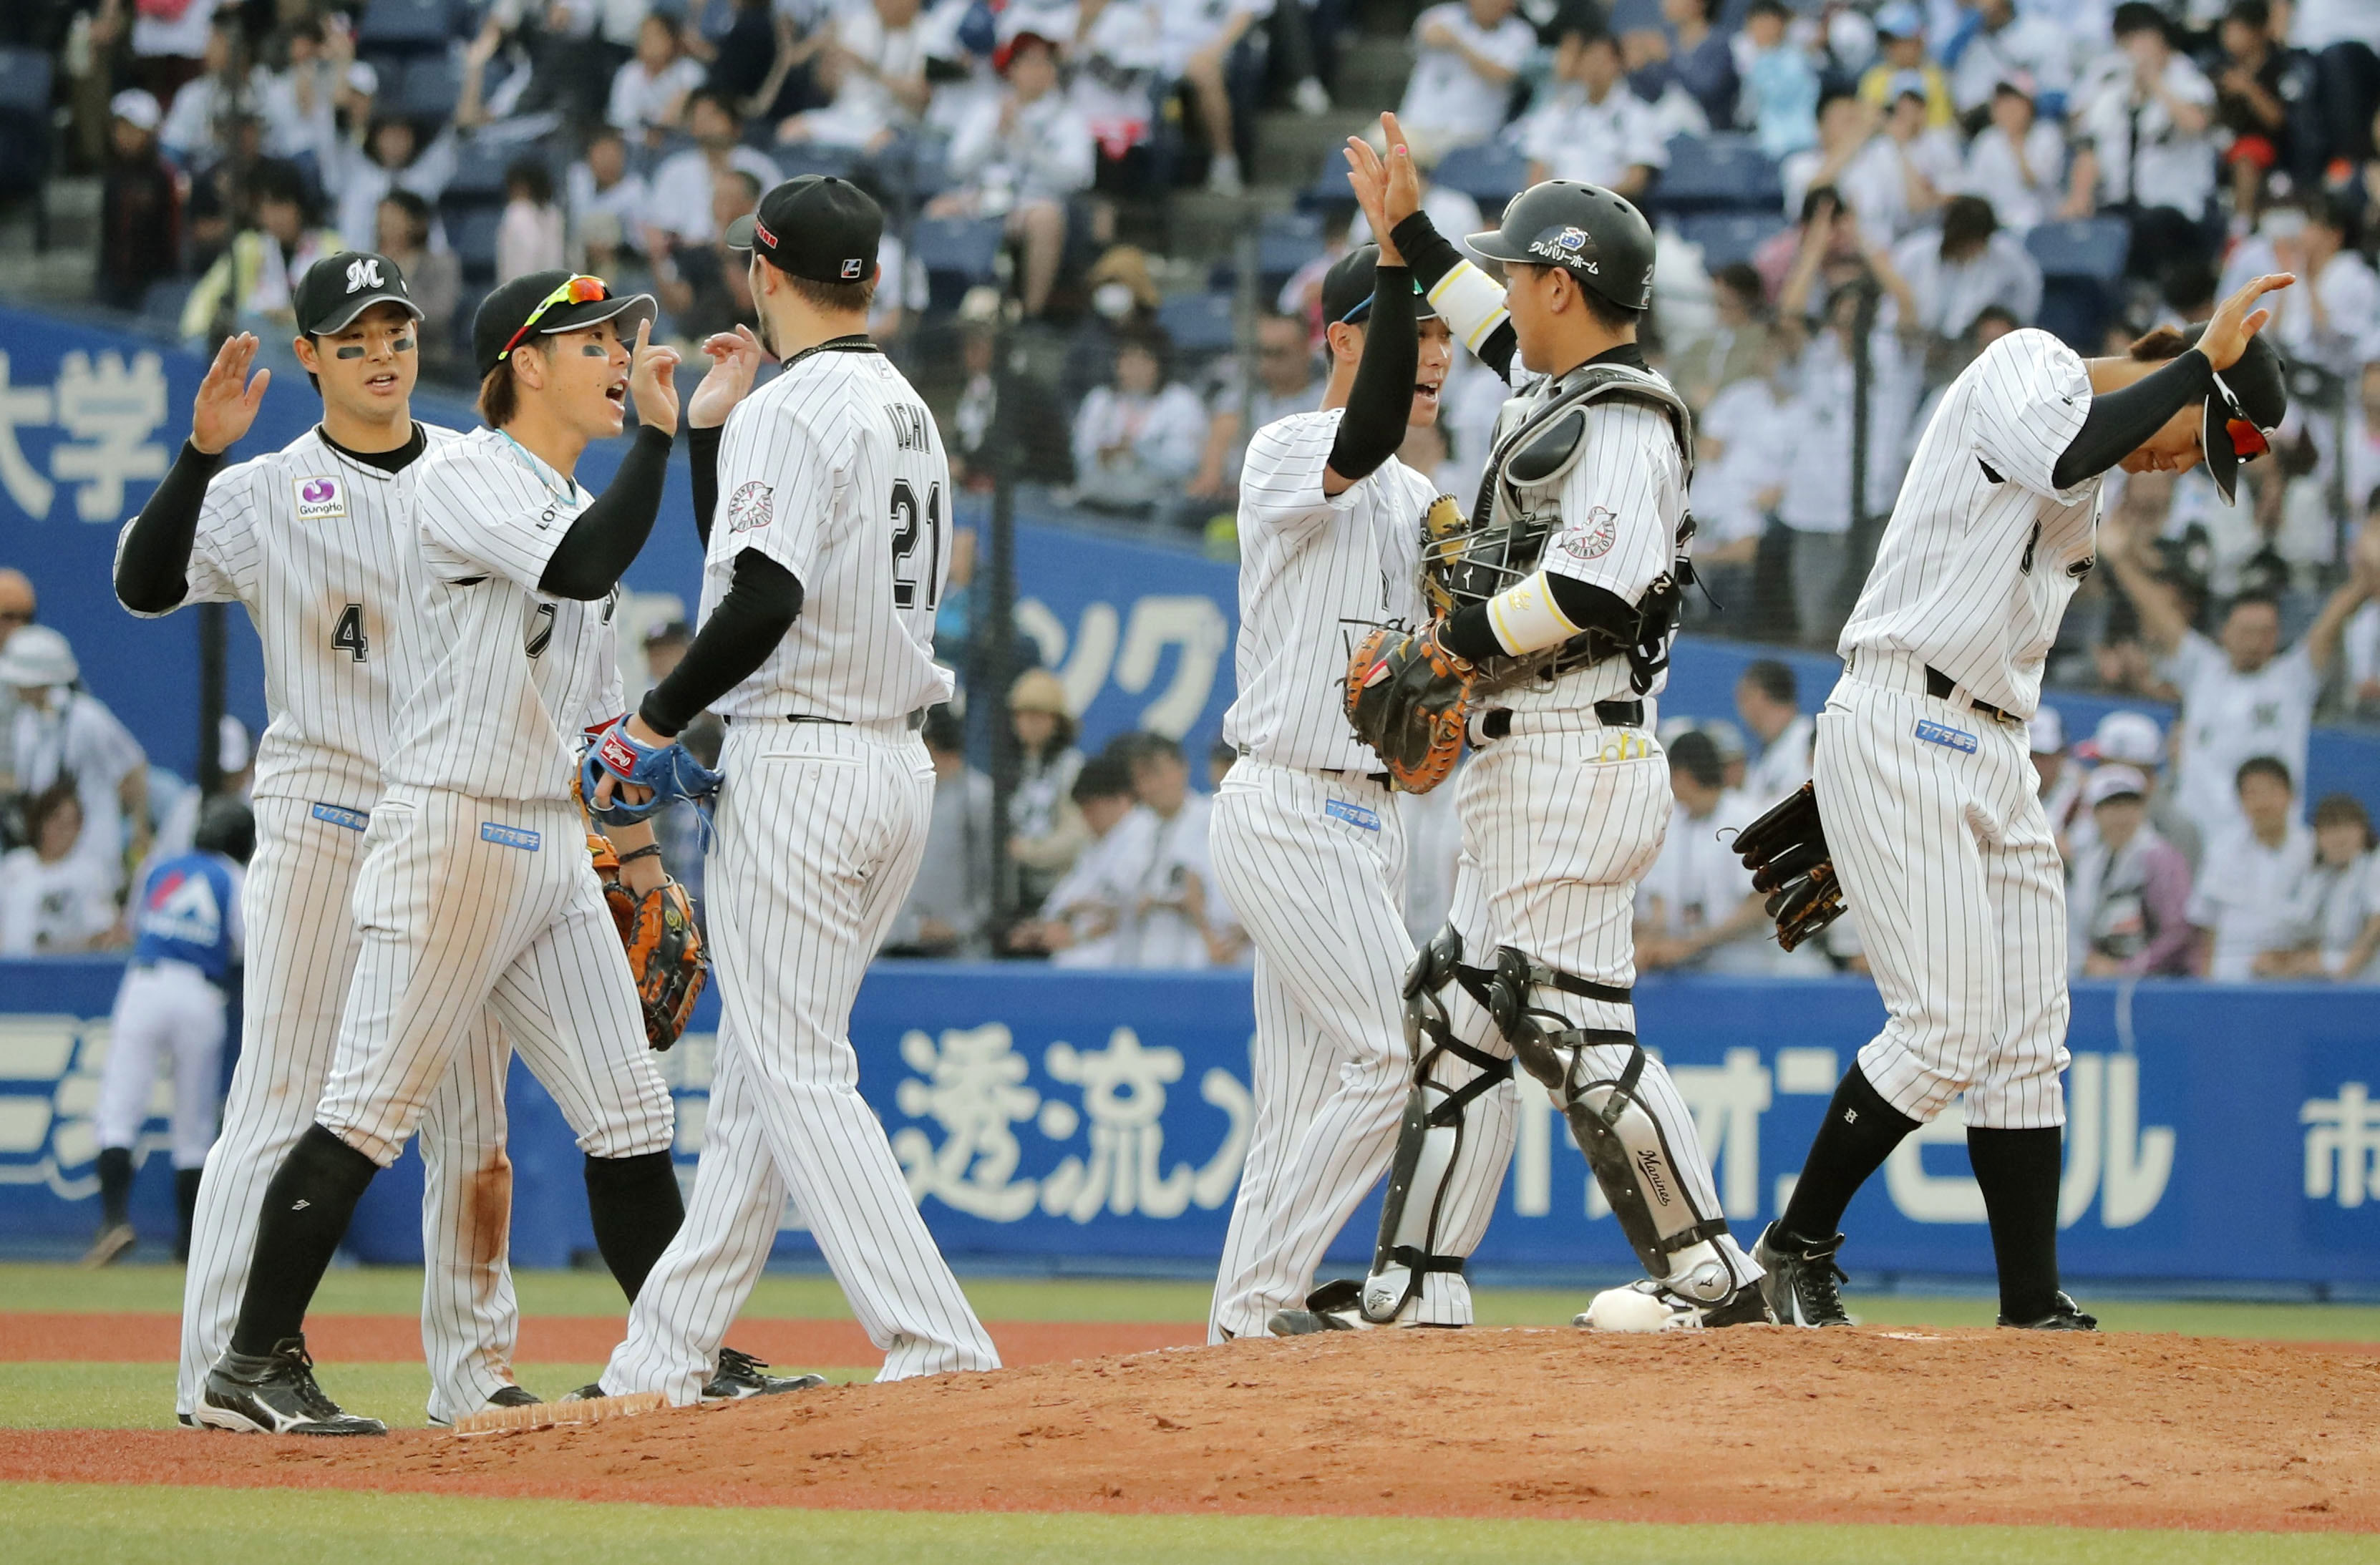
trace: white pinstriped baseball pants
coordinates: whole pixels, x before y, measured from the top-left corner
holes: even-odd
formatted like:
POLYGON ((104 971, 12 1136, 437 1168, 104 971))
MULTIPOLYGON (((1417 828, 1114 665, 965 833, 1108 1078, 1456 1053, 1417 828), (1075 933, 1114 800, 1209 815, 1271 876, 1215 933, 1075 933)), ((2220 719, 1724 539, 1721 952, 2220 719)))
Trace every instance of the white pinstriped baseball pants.
MULTIPOLYGON (((313 1119, 331 1067, 341 1015, 361 943, 349 910, 363 846, 363 831, 319 816, 308 801, 267 796, 254 801, 258 842, 242 892, 247 939, 242 1048, 225 1102, 222 1130, 205 1161, 185 1284, 176 1411, 188 1413, 209 1368, 227 1347, 252 1260, 263 1189, 313 1119)), ((432 1386, 428 1413, 444 1420, 478 1410, 495 1389, 509 1384, 519 1318, 508 1263, 512 1177, 503 1091, 510 1048, 492 1020, 469 1026, 453 1064, 431 1094, 419 1131, 426 1178, 422 1216, 425 1271, 421 1329, 432 1386)))
POLYGON ((2062 1125, 2069 1001, 2063 867, 2037 793, 2025 730, 1923 693, 1923 669, 1859 653, 1860 676, 1845 673, 1818 719, 1814 771, 1828 843, 1888 1014, 1884 1029, 1859 1052, 1860 1068, 1888 1102, 1914 1120, 1930 1121, 1963 1089, 1968 1124, 2022 1130, 2062 1125), (1920 723, 1935 725, 1939 742, 1918 737, 1920 723))
POLYGON ((1401 914, 1405 845, 1402 820, 1390 790, 1359 779, 1342 779, 1244 758, 1232 769, 1217 795, 1209 828, 1211 859, 1222 890, 1255 943, 1254 1122, 1210 1309, 1209 1341, 1263 1333, 1273 1311, 1300 1304, 1332 1239, 1390 1164, 1410 1086, 1411 1060, 1402 1039, 1401 984, 1414 953, 1401 914))
MULTIPOLYGON (((1602 985, 1633 987, 1633 909, 1636 886, 1659 852, 1673 807, 1667 758, 1650 728, 1601 727, 1589 712, 1524 714, 1513 734, 1485 746, 1463 772, 1458 799, 1464 843, 1451 920, 1461 936, 1465 964, 1490 966, 1498 946, 1512 945, 1550 967, 1602 985)), ((1440 1237, 1440 1253, 1468 1256, 1484 1236, 1512 1153, 1513 1090, 1507 1086, 1474 1107, 1450 1194, 1451 1232, 1440 1237), (1481 1109, 1500 1105, 1483 1125, 1481 1109)), ((1692 1113, 1659 1060, 1647 1059, 1636 1092, 1666 1138, 1678 1174, 1696 1209, 1717 1215, 1722 1208, 1692 1113)), ((1440 991, 1455 1037, 1489 1055, 1508 1059, 1514 1052, 1488 1014, 1454 983, 1440 991)), ((1579 1025, 1635 1033, 1633 1007, 1540 989, 1532 1001, 1579 1025)), ((1458 1275, 1430 1272, 1424 1277, 1415 1322, 1463 1326, 1474 1318, 1467 1281, 1458 1275)), ((1632 1050, 1611 1044, 1583 1050, 1590 1080, 1617 1077, 1632 1050)), ((1441 1055, 1432 1079, 1457 1088, 1479 1074, 1465 1062, 1441 1055)), ((1731 1234, 1718 1239, 1742 1279, 1760 1272, 1731 1234)))
POLYGON ((995 1351, 925 1225, 880 1122, 856 1090, 857 1060, 846 1035, 859 983, 912 886, 924 850, 934 786, 925 746, 902 722, 844 726, 764 722, 729 725, 707 885, 722 1004, 715 1074, 686 1221, 653 1268, 601 1380, 611 1394, 661 1389, 675 1406, 697 1402, 723 1338, 765 1265, 790 1193, 858 1319, 886 1358, 879 1380, 1000 1366, 995 1351))
POLYGON ((315 1120, 384 1167, 395 1160, 474 1023, 492 1013, 574 1129, 578 1146, 591 1157, 620 1158, 668 1150, 674 1132, 672 1098, 647 1045, 642 1015, 620 940, 585 848, 584 819, 572 800, 492 801, 443 790, 392 785, 372 814, 352 905, 363 945, 342 1018, 337 1054, 315 1120))

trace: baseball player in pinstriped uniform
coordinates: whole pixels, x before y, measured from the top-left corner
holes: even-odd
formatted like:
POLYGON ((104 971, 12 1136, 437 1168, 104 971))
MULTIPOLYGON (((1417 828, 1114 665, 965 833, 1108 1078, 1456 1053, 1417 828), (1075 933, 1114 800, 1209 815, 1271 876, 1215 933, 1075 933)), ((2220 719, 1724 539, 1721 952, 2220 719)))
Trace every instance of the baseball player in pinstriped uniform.
MULTIPOLYGON (((258 746, 253 793, 256 846, 243 894, 247 941, 242 1048, 198 1197, 185 1290, 176 1414, 189 1425, 207 1370, 225 1349, 255 1249, 257 1207, 266 1183, 307 1128, 328 1075, 340 1013, 361 941, 348 912, 366 820, 380 798, 393 693, 420 679, 421 638, 407 633, 419 571, 408 516, 421 455, 458 437, 410 419, 418 315, 398 267, 384 257, 349 252, 316 262, 297 290, 298 355, 321 388, 323 419, 283 449, 225 467, 224 453, 248 432, 270 374, 249 375, 258 342, 245 334, 225 344, 198 392, 191 434, 173 468, 119 539, 115 587, 133 613, 160 616, 187 602, 241 601, 262 641, 270 724, 258 746)), ((511 1178, 501 1090, 509 1049, 492 1024, 475 1027, 431 1093, 422 1121, 425 1356, 431 1374, 431 1416, 447 1419, 515 1394, 510 1367, 518 1322, 506 1258, 511 1178)))
POLYGON ((714 1080, 687 1219, 630 1313, 627 1334, 589 1393, 659 1390, 679 1404, 695 1400, 722 1336, 764 1267, 790 1193, 871 1341, 887 1354, 879 1379, 999 1366, 993 1348, 927 1230, 878 1118, 859 1095, 847 1021, 859 982, 915 880, 930 817, 933 771, 917 733, 925 710, 952 694, 952 677, 931 660, 934 613, 949 562, 951 486, 941 436, 920 398, 865 334, 882 220, 875 202, 844 179, 807 176, 779 185, 727 232, 729 245, 751 250, 751 290, 782 374, 747 397, 762 346, 746 332, 705 345, 716 362, 691 410, 697 517, 707 549, 699 631, 684 659, 618 730, 638 747, 662 745, 708 707, 727 720, 715 847, 707 866, 710 926, 724 997, 714 1080))
MULTIPOLYGON (((1469 528, 1424 546, 1433 581, 1453 608, 1426 637, 1449 683, 1475 692, 1468 733, 1480 748, 1458 784, 1463 845, 1450 923, 1420 953, 1404 985, 1418 1062, 1370 1275, 1361 1286, 1334 1282, 1272 1323, 1278 1333, 1380 1324, 1462 1325, 1473 1318, 1463 1264, 1485 1232, 1512 1146, 1514 1058, 1554 1096, 1648 1276, 1633 1324, 1687 1328, 1766 1320, 1755 1268, 1728 1230, 1693 1117, 1664 1068, 1637 1044, 1632 1002, 1633 891, 1662 843, 1673 803, 1649 699, 1663 688, 1682 585, 1691 581, 1684 503, 1691 468, 1691 417, 1635 346, 1636 320, 1651 299, 1654 241, 1642 214, 1609 190, 1560 180, 1533 186, 1507 208, 1501 231, 1469 237, 1470 249, 1504 263, 1510 285, 1501 290, 1436 233, 1406 185, 1359 142, 1350 144, 1357 191, 1384 204, 1391 239, 1457 338, 1509 380, 1521 369, 1542 378, 1505 409, 1469 528)), ((1406 158, 1393 115, 1384 117, 1391 162, 1406 158)))
POLYGON ((2069 1005, 2064 872, 2030 758, 2027 724, 2038 707, 2045 658, 2079 580, 2093 567, 2101 475, 2119 464, 2130 472, 2186 470, 2203 458, 2222 497, 2232 499, 2240 461, 2260 452, 2287 408, 2279 358, 2254 335, 2269 319, 2255 300, 2294 280, 2279 273, 2252 281, 2193 334, 2153 333, 2125 358, 2085 360, 2044 331, 2016 331, 1989 346, 1948 389, 1921 442, 1839 649, 1847 665, 1818 722, 1813 794, 1846 906, 1855 911, 1889 1019, 1840 1083, 1789 1204, 1755 1246, 1779 1319, 1810 1328, 1850 1323, 1839 1296, 1840 1221, 1852 1196, 1901 1139, 1963 1093, 1969 1154, 1986 1207, 1999 1275, 2001 1326, 2091 1330, 2096 1323, 2058 1289, 2056 1245, 2069 1005))
POLYGON ((1241 753, 1217 795, 1209 830, 1213 868, 1255 945, 1254 1120, 1210 1312, 1209 1341, 1262 1333, 1273 1313, 1304 1298, 1325 1249, 1389 1163, 1409 1085, 1399 986, 1414 953, 1401 916, 1405 836, 1379 758, 1348 730, 1341 687, 1354 643, 1376 625, 1420 625, 1419 542, 1435 487, 1394 456, 1409 425, 1432 423, 1452 352, 1448 326, 1415 295, 1411 273, 1392 249, 1366 244, 1341 259, 1325 278, 1322 299, 1332 367, 1320 408, 1269 424, 1249 442, 1240 490, 1241 623, 1236 651, 1238 697, 1223 720, 1224 739, 1241 753))
MULTIPOLYGON (((423 462, 414 499, 424 675, 399 697, 353 904, 364 937, 322 1103, 264 1194, 255 1260, 228 1348, 207 1376, 195 1416, 214 1427, 330 1435, 380 1434, 377 1421, 344 1414, 313 1381, 300 1330, 307 1306, 366 1184, 397 1155, 474 1022, 492 1011, 578 1133, 598 1247, 631 1299, 683 1215, 669 1153, 674 1118, 615 925, 584 848, 585 820, 573 795, 580 734, 619 710, 612 613, 619 576, 650 534, 677 415, 674 352, 645 346, 655 307, 650 297, 612 297, 601 280, 555 272, 518 278, 488 297, 473 325, 485 429, 445 444, 423 462), (618 433, 632 393, 644 427, 607 492, 591 500, 570 475, 588 443, 618 433), (638 325, 634 354, 619 327, 638 325)), ((619 830, 624 881, 650 881, 650 827, 619 830)))

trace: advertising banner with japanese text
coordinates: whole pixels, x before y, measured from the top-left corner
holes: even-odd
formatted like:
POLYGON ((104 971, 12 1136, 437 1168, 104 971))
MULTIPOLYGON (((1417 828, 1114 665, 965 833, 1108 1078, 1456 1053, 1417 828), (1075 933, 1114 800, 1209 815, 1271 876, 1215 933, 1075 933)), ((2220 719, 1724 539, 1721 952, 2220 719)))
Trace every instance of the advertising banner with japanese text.
MULTIPOLYGON (((853 1019, 862 1092, 880 1115, 930 1228, 961 1268, 1205 1271, 1218 1256, 1252 1124, 1245 975, 1054 974, 1042 970, 884 962, 870 973, 853 1019)), ((2060 1250, 2070 1277, 2365 1292, 2380 1287, 2380 1065, 2368 993, 2341 987, 2090 984, 2075 991, 2060 1250)), ((1874 986, 1854 978, 1793 984, 1670 977, 1639 988, 1639 1022, 1691 1102, 1730 1219, 1748 1235, 1780 1207, 1837 1078, 1882 1018, 1874 986)), ((87 1240, 96 1218, 91 1116, 118 965, 94 959, 0 965, 0 1249, 60 1253, 87 1240)), ((1518 1136, 1496 1219, 1477 1260, 1482 1278, 1623 1273, 1633 1262, 1551 1102, 1524 1077, 1518 1136)), ((1858 1273, 1987 1277, 1990 1242, 1955 1109, 1904 1144, 1851 1208, 1845 1262, 1858 1273)), ((552 1102, 516 1063, 511 1095, 517 1265, 560 1265, 590 1247, 578 1153, 552 1102)), ((411 1152, 366 1195, 349 1244, 366 1261, 418 1263, 419 1172, 411 1152)), ((677 1097, 680 1171, 690 1178, 715 1062, 714 1002, 707 997, 695 1031, 662 1060, 677 1097)), ((152 1235, 172 1229, 163 1117, 149 1125, 134 1215, 152 1235)), ((1358 1210, 1333 1252, 1333 1272, 1361 1268, 1375 1232, 1377 1200, 1358 1210)), ((788 1203, 776 1249, 781 1257, 816 1256, 796 1203, 788 1203)))

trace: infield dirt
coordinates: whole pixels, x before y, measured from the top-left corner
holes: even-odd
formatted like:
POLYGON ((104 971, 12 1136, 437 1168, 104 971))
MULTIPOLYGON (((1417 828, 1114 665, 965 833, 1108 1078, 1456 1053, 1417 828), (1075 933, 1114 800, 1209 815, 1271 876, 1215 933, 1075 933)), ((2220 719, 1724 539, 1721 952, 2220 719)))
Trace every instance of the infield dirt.
POLYGON ((317 1441, 174 1431, 0 1432, 0 1480, 313 1486, 718 1505, 1070 1511, 1481 1516, 1692 1522, 1793 1521, 2046 1523, 2108 1527, 2380 1531, 2380 1358, 2300 1347, 2176 1336, 1744 1329, 1631 1339, 1562 1330, 1365 1333, 1164 1351, 881 1386, 850 1386, 601 1425, 464 1438, 403 1430, 382 1441, 317 1441))

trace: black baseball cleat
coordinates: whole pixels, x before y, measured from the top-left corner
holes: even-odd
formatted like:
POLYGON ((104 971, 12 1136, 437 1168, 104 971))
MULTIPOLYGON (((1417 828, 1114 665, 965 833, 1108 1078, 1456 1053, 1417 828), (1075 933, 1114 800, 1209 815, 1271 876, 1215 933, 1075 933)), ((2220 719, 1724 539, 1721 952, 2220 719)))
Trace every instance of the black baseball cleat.
POLYGON ((387 1431, 380 1420, 346 1413, 318 1387, 302 1335, 282 1340, 268 1355, 249 1355, 228 1350, 208 1372, 193 1417, 201 1425, 238 1432, 325 1436, 382 1436, 387 1431))
MULTIPOLYGON (((484 1406, 488 1408, 507 1408, 541 1405, 543 1400, 516 1384, 500 1387, 487 1398, 484 1406)), ((454 1421, 432 1414, 427 1421, 431 1427, 451 1428, 454 1421)))
POLYGON ((767 1374, 768 1365, 751 1355, 728 1347, 721 1347, 715 1375, 703 1386, 701 1396, 705 1402, 745 1399, 814 1389, 828 1384, 824 1377, 813 1373, 792 1377, 773 1377, 767 1374))
POLYGON ((2051 1310, 2039 1317, 2027 1320, 2015 1320, 2005 1315, 1997 1317, 1998 1327, 2020 1329, 2060 1331, 2097 1331, 2098 1324, 2095 1316, 2081 1310, 2070 1295, 2061 1291, 2054 1294, 2051 1310))
POLYGON ((1835 1261, 1844 1237, 1840 1233, 1823 1243, 1811 1243, 1785 1234, 1778 1222, 1772 1222, 1764 1231, 1752 1252, 1755 1262, 1765 1269, 1759 1288, 1778 1324, 1805 1328, 1845 1327, 1853 1324, 1840 1297, 1840 1286, 1846 1277, 1835 1261))
POLYGON ((1303 1308, 1276 1311, 1268 1321, 1268 1334, 1276 1337, 1369 1329, 1372 1324, 1363 1319, 1360 1311, 1363 1282, 1350 1279, 1339 1279, 1320 1285, 1307 1296, 1303 1308))

